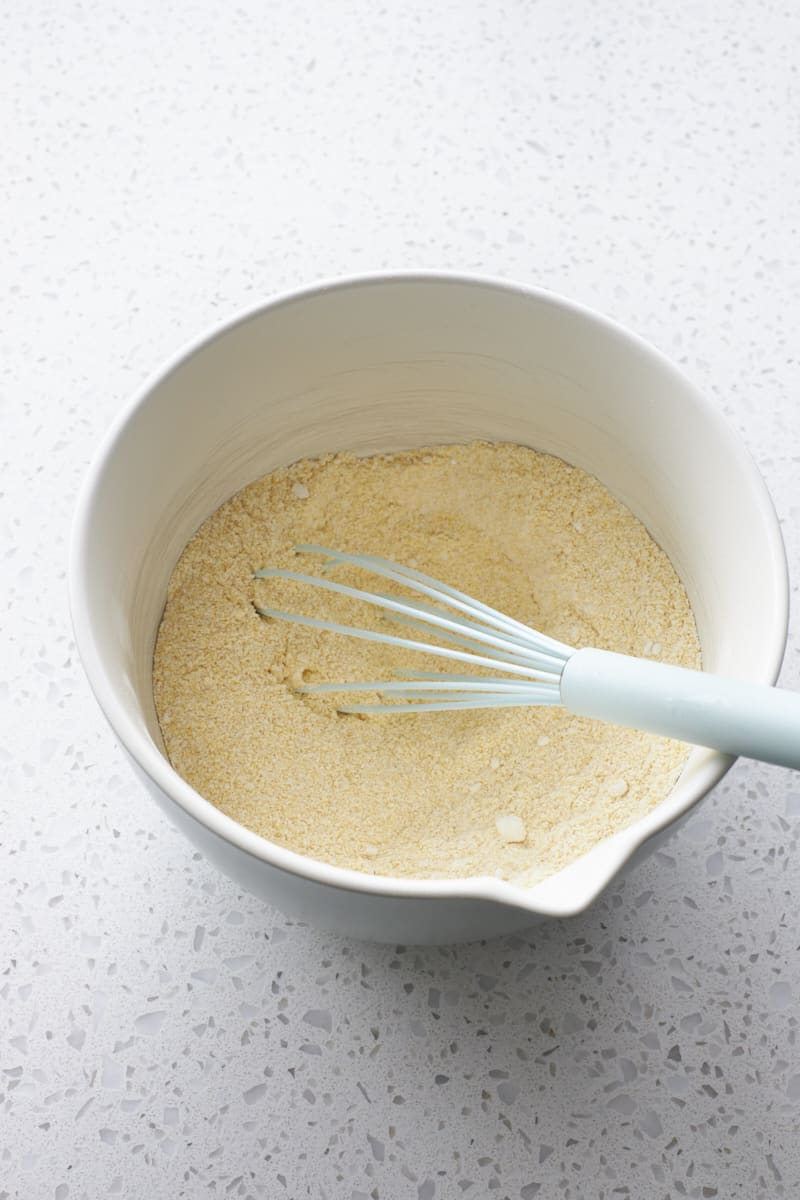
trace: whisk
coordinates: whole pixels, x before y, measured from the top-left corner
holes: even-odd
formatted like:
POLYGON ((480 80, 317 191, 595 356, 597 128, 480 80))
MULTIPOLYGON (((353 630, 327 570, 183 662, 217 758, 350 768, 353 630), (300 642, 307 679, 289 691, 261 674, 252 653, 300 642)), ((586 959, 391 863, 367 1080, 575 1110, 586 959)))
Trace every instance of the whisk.
POLYGON ((396 715, 524 706, 563 705, 572 713, 800 770, 800 694, 722 677, 600 649, 570 647, 417 570, 374 555, 346 553, 315 545, 300 545, 297 552, 326 556, 325 573, 345 563, 400 585, 434 604, 399 594, 366 591, 326 578, 285 569, 268 568, 255 572, 255 578, 292 580, 375 605, 391 619, 445 645, 254 605, 260 615, 406 649, 501 673, 491 675, 401 670, 393 680, 350 681, 309 684, 297 689, 306 693, 379 693, 381 702, 341 705, 339 712, 396 715))

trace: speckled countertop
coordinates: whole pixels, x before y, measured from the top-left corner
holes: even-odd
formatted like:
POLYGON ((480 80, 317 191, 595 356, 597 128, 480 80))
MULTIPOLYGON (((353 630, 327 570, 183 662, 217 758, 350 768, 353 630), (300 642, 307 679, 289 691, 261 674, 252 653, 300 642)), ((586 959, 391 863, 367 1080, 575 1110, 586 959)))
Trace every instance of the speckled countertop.
MULTIPOLYGON (((376 5, 366 0, 135 4, 40 0, 0 11, 0 75, 4 100, 0 400, 3 736, 0 751, 0 1200, 78 1200, 111 1197, 313 1197, 319 1200, 750 1197, 800 1195, 800 779, 789 773, 740 761, 666 850, 640 867, 582 918, 490 944, 422 950, 356 944, 297 925, 235 890, 170 827, 135 781, 99 715, 76 660, 65 598, 66 542, 75 492, 100 435, 133 388, 184 340, 259 298, 326 276, 390 266, 462 268, 544 285, 606 311, 671 354, 729 417, 761 466, 783 523, 796 601, 800 572, 800 253, 798 249, 800 9, 784 0, 740 0, 733 4, 506 0, 376 5)), ((800 627, 795 617, 783 682, 800 687, 800 627)))

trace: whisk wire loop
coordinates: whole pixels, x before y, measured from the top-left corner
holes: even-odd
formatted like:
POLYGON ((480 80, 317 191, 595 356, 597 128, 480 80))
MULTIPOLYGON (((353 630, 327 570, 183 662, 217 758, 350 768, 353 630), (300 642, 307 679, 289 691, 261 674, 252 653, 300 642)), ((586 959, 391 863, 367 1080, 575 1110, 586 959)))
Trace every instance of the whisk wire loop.
POLYGON ((378 692, 385 702, 360 704, 339 708, 343 712, 385 712, 453 711, 463 708, 559 704, 559 679, 572 649, 538 632, 424 573, 376 556, 349 554, 310 544, 296 547, 299 553, 324 555, 328 560, 322 571, 348 564, 391 581, 435 601, 436 605, 400 594, 366 591, 330 579, 281 568, 266 568, 255 572, 255 578, 287 580, 315 587, 371 604, 382 610, 387 619, 448 644, 444 646, 257 605, 255 610, 261 615, 387 645, 411 649, 484 668, 501 669, 505 676, 493 677, 426 672, 398 672, 401 680, 308 684, 300 692, 378 692), (509 674, 523 679, 507 679, 509 674))

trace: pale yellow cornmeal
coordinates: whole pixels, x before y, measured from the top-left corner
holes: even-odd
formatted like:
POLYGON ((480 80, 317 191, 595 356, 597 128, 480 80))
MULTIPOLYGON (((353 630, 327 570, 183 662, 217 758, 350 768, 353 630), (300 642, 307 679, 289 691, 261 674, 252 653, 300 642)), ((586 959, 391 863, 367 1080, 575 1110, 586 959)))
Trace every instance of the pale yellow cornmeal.
MULTIPOLYGON (((302 682, 390 678, 395 668, 461 670, 445 661, 260 617, 254 603, 395 633, 404 633, 364 604, 290 583, 253 579, 253 571, 268 566, 317 571, 323 561, 296 556, 294 545, 310 542, 389 557, 424 571, 573 646, 590 645, 697 667, 701 657, 691 607, 672 565, 641 524, 595 479, 555 458, 516 445, 475 443, 364 458, 343 454, 299 462, 249 485, 210 517, 189 543, 174 571, 154 653, 154 695, 166 747, 174 767, 199 793, 239 822, 276 843, 323 861, 375 874, 416 877, 496 875, 530 884, 569 863, 607 835, 623 828, 665 798, 686 759, 686 745, 574 717, 562 709, 530 708, 404 716, 340 715, 344 696, 299 694, 302 682)), ((331 577, 362 587, 395 588, 347 567, 331 577)))

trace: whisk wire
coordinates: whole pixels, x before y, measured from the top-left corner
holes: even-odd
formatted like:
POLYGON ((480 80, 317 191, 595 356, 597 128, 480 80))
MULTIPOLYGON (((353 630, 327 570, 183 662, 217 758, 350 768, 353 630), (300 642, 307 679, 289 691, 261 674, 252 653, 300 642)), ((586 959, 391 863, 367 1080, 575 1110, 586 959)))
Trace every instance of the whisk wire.
POLYGON ((472 709, 480 709, 558 705, 560 702, 557 690, 551 689, 549 693, 540 697, 526 696, 522 693, 515 695, 471 695, 467 698, 456 700, 443 699, 432 701, 411 701, 394 704, 378 703, 340 706, 338 712, 353 714, 361 713, 366 714, 417 714, 434 711, 454 711, 472 709))
POLYGON ((341 692, 354 691, 376 691, 403 696, 414 691, 433 692, 437 691, 507 693, 528 693, 551 687, 546 684, 537 685, 523 681, 492 679, 474 676, 456 677, 432 673, 427 680, 415 675, 412 679, 388 681, 328 682, 305 685, 297 689, 301 693, 341 692))

